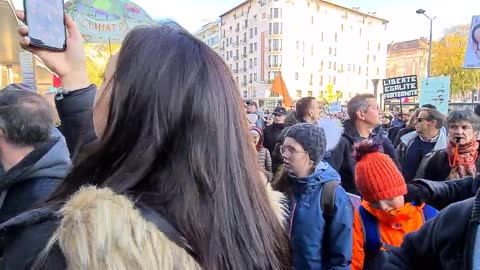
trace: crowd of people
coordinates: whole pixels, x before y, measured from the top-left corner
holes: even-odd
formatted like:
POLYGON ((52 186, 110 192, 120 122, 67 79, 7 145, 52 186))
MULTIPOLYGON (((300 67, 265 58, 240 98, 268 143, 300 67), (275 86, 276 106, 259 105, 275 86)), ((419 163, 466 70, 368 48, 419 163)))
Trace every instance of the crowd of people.
MULTIPOLYGON (((23 84, 8 85, 0 94, 0 269, 314 269, 477 269, 480 265, 480 254, 475 250, 480 241, 480 202, 478 170, 480 119, 472 110, 451 111, 446 117, 431 104, 397 116, 382 113, 373 94, 359 94, 348 101, 345 120, 325 115, 322 103, 310 96, 297 101, 292 111, 278 105, 271 116, 261 113, 254 100, 244 104, 230 70, 213 50, 175 24, 136 28, 128 34, 119 53, 111 57, 104 74, 104 81, 99 88, 88 81, 81 35, 68 14, 65 21, 69 34, 66 52, 53 52, 29 46, 28 26, 20 27, 21 46, 39 57, 47 67, 60 76, 62 85, 54 99, 61 126, 55 126, 53 111, 43 98, 23 84)), ((24 20, 23 12, 16 12, 19 19, 24 20)))

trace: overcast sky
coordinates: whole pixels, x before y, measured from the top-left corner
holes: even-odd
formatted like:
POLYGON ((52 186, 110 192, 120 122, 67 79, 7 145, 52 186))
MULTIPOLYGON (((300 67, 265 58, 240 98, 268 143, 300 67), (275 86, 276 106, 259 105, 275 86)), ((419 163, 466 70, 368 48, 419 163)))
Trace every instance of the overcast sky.
MULTIPOLYGON (((390 21, 388 25, 388 39, 391 41, 400 41, 409 39, 413 39, 423 36, 427 37, 429 33, 429 23, 428 19, 421 15, 416 14, 415 11, 420 8, 426 10, 428 15, 432 17, 436 16, 434 23, 434 38, 438 38, 442 36, 443 30, 447 27, 459 24, 469 24, 473 15, 480 15, 480 2, 476 0, 387 0, 337 0, 332 2, 349 7, 359 7, 362 12, 377 12, 377 16, 381 17, 390 21)), ((179 0, 175 1, 157 0, 135 0, 133 1, 142 7, 153 17, 157 19, 164 18, 169 18, 173 19, 192 32, 196 31, 207 22, 214 20, 221 14, 243 2, 243 0, 179 0)), ((22 8, 22 0, 14 0, 15 6, 22 8)))

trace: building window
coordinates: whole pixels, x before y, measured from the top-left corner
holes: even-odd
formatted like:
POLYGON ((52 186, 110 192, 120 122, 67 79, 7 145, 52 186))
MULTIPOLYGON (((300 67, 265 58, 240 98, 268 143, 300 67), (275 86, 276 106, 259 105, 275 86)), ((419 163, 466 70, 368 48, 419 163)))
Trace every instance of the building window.
POLYGON ((235 63, 235 69, 237 73, 239 69, 239 63, 235 63))
MULTIPOLYGON (((248 98, 248 92, 247 91, 243 91, 243 97, 244 99, 248 98)), ((238 82, 237 81, 237 83, 238 83, 238 82)))
POLYGON ((337 50, 338 49, 334 48, 334 56, 337 56, 337 50))
POLYGON ((240 25, 241 24, 237 23, 235 31, 238 32, 240 31, 240 25))
POLYGON ((324 62, 322 59, 320 66, 320 71, 323 71, 324 66, 324 62))
POLYGON ((295 80, 299 80, 299 73, 297 72, 295 72, 295 80))
POLYGON ((348 64, 348 70, 350 73, 351 69, 351 64, 348 64))
POLYGON ((302 90, 296 90, 296 96, 299 98, 303 97, 302 96, 302 90))
POLYGON ((328 52, 330 56, 332 53, 332 49, 333 48, 329 47, 329 52, 328 52))
POLYGON ((343 72, 344 70, 344 64, 342 63, 340 67, 340 72, 343 72))
POLYGON ((282 23, 276 22, 272 23, 269 23, 269 34, 281 34, 282 32, 282 23))
POLYGON ((244 61, 243 62, 243 67, 245 70, 247 65, 245 64, 248 62, 244 61))
POLYGON ((254 44, 254 51, 257 51, 258 50, 257 43, 256 41, 254 44))
POLYGON ((373 61, 376 62, 376 55, 373 55, 373 61))
POLYGON ((359 32, 359 36, 362 36, 362 29, 360 27, 359 32))
POLYGON ((311 23, 313 26, 314 22, 314 16, 311 16, 311 23))
POLYGON ((254 81, 257 81, 257 73, 254 73, 254 81))
POLYGON ((305 51, 305 42, 302 42, 302 51, 305 51))
POLYGON ((313 85, 313 74, 310 74, 309 85, 313 85))
POLYGON ((281 9, 277 8, 273 8, 270 10, 271 14, 270 14, 272 18, 281 18, 281 9))
POLYGON ((320 86, 323 86, 323 75, 321 75, 320 78, 320 86))
POLYGON ((381 49, 381 43, 378 43, 378 51, 382 50, 381 49))
POLYGON ((245 20, 244 25, 245 28, 249 27, 248 26, 248 20, 245 20))
POLYGON ((377 67, 376 71, 376 75, 379 76, 380 74, 380 69, 377 67))
POLYGON ((257 58, 254 58, 254 66, 257 66, 257 58))
POLYGON ((255 27, 254 32, 255 35, 257 35, 257 27, 255 27))
POLYGON ((314 54, 314 46, 312 43, 311 47, 311 51, 309 52, 311 52, 311 56, 315 55, 314 54))
POLYGON ((329 61, 328 67, 329 71, 332 67, 332 63, 333 62, 329 61))
POLYGON ((334 62, 333 66, 333 70, 336 71, 337 69, 336 70, 337 66, 336 68, 336 62, 334 62))
POLYGON ((342 23, 341 28, 341 32, 344 32, 344 25, 342 23))
POLYGON ((368 89, 369 83, 368 78, 366 81, 365 89, 368 89))
POLYGON ((296 49, 299 50, 300 48, 300 42, 298 41, 296 41, 296 49))
POLYGON ((249 52, 252 53, 253 53, 253 43, 250 44, 250 48, 249 52))
POLYGON ((359 66, 358 70, 358 74, 361 75, 361 66, 359 66))
POLYGON ((334 38, 335 42, 338 42, 338 35, 339 34, 335 33, 335 37, 334 38))
POLYGON ((311 90, 307 92, 307 96, 310 97, 314 96, 313 95, 313 90, 312 92, 311 90))
POLYGON ((253 28, 251 28, 250 31, 250 38, 253 38, 253 28))
POLYGON ((253 64, 253 60, 251 59, 249 59, 249 68, 252 68, 253 64))
POLYGON ((324 39, 324 33, 322 31, 321 36, 321 40, 323 43, 324 39))

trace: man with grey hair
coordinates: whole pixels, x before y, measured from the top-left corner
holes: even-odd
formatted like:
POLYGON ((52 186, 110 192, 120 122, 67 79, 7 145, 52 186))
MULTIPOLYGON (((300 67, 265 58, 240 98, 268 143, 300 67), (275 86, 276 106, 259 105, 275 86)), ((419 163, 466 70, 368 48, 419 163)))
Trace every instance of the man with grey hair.
POLYGON ((434 151, 442 150, 446 148, 448 139, 444 126, 445 122, 445 118, 443 114, 435 109, 425 108, 421 108, 416 111, 417 116, 414 124, 415 130, 402 136, 400 140, 401 142, 397 149, 401 166, 402 166, 402 173, 407 183, 409 183, 415 176, 418 168, 424 156, 433 150, 434 151))
POLYGON ((432 152, 425 156, 417 173, 417 177, 437 181, 444 181, 450 179, 456 179, 471 176, 476 176, 477 172, 480 172, 480 160, 478 159, 479 147, 478 135, 480 131, 480 118, 473 111, 467 110, 458 110, 450 112, 447 118, 448 141, 446 149, 432 152))
POLYGON ((36 93, 25 89, 20 85, 9 85, 0 92, 0 223, 5 221, 28 209, 48 197, 51 193, 67 174, 71 165, 69 154, 65 141, 60 134, 52 134, 53 127, 53 112, 46 100, 36 93))
POLYGON ((392 143, 383 132, 375 133, 374 129, 381 125, 381 112, 376 100, 376 97, 372 94, 359 94, 352 98, 347 105, 347 111, 350 119, 344 122, 344 132, 343 137, 348 141, 348 148, 347 150, 349 158, 344 160, 340 170, 342 185, 348 192, 355 194, 359 194, 355 183, 354 171, 355 163, 352 157, 353 153, 353 145, 363 140, 368 139, 379 138, 383 140, 383 152, 391 157, 394 162, 398 165, 397 155, 392 143))

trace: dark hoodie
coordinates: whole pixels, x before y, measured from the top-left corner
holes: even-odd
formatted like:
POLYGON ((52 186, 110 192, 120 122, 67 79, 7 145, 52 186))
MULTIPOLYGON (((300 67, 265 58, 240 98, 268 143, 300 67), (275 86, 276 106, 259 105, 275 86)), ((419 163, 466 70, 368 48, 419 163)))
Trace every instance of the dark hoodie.
MULTIPOLYGON (((344 164, 339 171, 342 179, 342 185, 347 192, 359 195, 359 193, 355 183, 355 177, 354 170, 356 162, 351 158, 344 164)), ((368 138, 362 138, 359 134, 352 120, 345 120, 344 123, 344 132, 342 137, 346 140, 345 144, 346 149, 342 149, 347 153, 346 155, 350 157, 353 155, 353 145, 358 142, 368 138)), ((381 138, 383 141, 383 153, 384 153, 391 157, 395 163, 399 168, 398 158, 392 143, 385 134, 376 134, 375 131, 370 134, 369 138, 381 138)))
POLYGON ((0 222, 3 222, 30 208, 35 204, 47 198, 50 194, 61 182, 70 170, 71 164, 67 147, 65 140, 58 130, 54 129, 52 137, 49 141, 36 146, 34 150, 29 154, 19 163, 6 172, 0 167, 0 197, 4 197, 0 204, 0 222))

